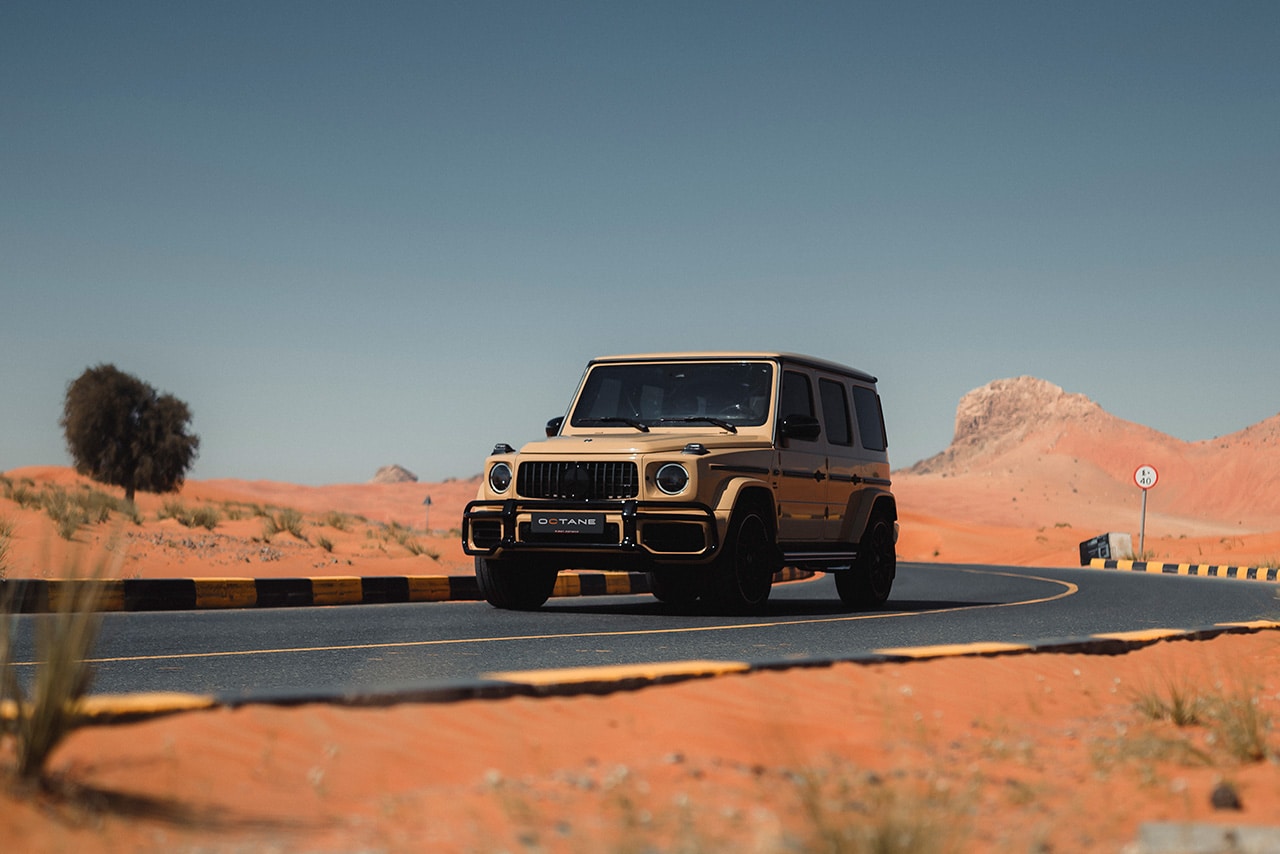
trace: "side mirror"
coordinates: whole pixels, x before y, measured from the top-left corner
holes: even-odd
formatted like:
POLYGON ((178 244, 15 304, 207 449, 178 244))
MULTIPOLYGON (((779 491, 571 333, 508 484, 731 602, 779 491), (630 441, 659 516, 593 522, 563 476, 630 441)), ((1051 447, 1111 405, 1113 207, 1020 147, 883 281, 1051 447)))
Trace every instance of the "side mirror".
POLYGON ((547 437, 553 437, 558 435, 564 420, 564 416, 558 416, 551 419, 546 423, 545 432, 547 437))
POLYGON ((781 437, 788 439, 795 439, 805 441, 814 441, 819 437, 821 430, 818 420, 811 415, 793 414, 785 417, 781 423, 781 437))

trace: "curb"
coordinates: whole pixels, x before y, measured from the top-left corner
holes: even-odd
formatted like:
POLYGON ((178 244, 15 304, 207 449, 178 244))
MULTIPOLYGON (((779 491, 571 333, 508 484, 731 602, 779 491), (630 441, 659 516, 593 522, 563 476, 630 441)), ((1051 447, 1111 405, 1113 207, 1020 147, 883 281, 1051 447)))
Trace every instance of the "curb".
POLYGON ((1136 560, 1108 560, 1094 557, 1087 566, 1094 569, 1105 569, 1151 573, 1212 577, 1223 577, 1244 580, 1253 580, 1269 582, 1280 582, 1280 569, 1265 567, 1232 566, 1200 564, 1135 561, 1136 560))
MULTIPOLYGON (((102 588, 98 611, 151 611, 344 605, 483 600, 475 576, 325 576, 321 577, 273 578, 224 577, 220 578, 124 579, 98 581, 82 580, 0 579, 0 602, 11 602, 16 613, 45 613, 55 611, 79 584, 98 584, 102 588)), ((646 573, 605 572, 564 572, 558 577, 552 597, 637 594, 651 592, 646 573)), ((774 576, 777 583, 812 577, 814 573, 788 567, 774 576)))

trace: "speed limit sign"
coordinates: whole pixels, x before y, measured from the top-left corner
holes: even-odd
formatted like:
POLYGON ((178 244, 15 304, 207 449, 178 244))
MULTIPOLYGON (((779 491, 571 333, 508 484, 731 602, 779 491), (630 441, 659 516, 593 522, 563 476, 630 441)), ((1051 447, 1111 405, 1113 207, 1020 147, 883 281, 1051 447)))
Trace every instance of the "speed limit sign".
POLYGON ((1147 465, 1141 465, 1135 471, 1134 476, 1134 480, 1137 486, 1145 491, 1155 486, 1158 481, 1159 476, 1157 471, 1153 466, 1147 465))

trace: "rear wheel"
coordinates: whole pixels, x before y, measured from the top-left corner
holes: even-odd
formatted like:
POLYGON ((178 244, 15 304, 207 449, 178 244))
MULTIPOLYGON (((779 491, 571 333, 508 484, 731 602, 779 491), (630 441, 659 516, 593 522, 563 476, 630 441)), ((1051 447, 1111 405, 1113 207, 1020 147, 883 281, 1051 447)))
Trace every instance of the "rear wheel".
POLYGON ((497 560, 476 556, 475 561, 475 573, 481 593, 493 607, 510 610, 536 610, 549 598, 554 588, 558 572, 555 567, 526 559, 497 560))
POLYGON ((722 551, 713 564, 706 597, 710 605, 717 610, 728 613, 756 613, 764 610, 770 593, 774 575, 781 567, 781 556, 774 541, 771 520, 759 506, 747 505, 735 510, 726 535, 722 551))
POLYGON ((871 520, 860 544, 858 561, 849 569, 835 573, 836 586, 842 601, 853 608, 867 610, 880 608, 888 599, 896 573, 896 555, 892 522, 882 515, 876 515, 871 520))

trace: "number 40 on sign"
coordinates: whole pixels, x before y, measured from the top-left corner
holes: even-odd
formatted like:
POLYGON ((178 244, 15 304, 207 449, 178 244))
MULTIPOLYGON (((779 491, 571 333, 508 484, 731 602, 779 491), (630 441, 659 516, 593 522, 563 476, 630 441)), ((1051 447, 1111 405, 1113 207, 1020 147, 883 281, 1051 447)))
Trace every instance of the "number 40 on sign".
POLYGON ((1134 476, 1134 480, 1137 486, 1145 491, 1155 486, 1159 477, 1157 470, 1153 466, 1147 465, 1141 465, 1135 471, 1134 476))

